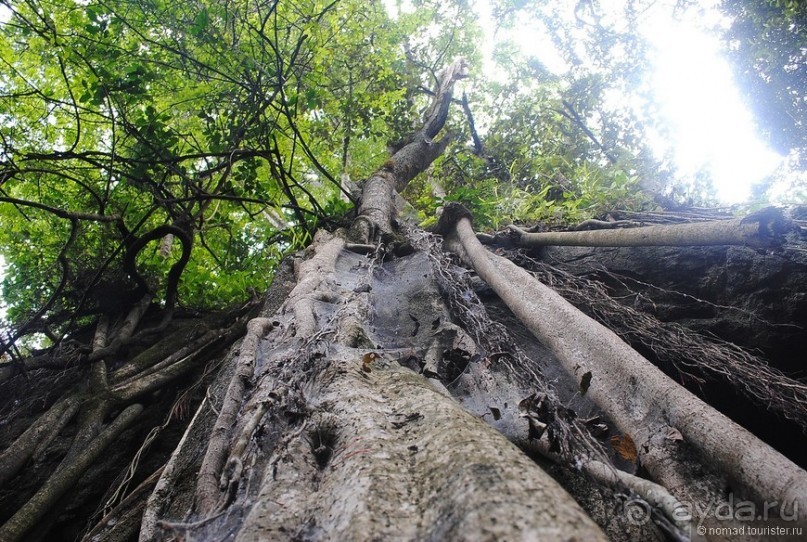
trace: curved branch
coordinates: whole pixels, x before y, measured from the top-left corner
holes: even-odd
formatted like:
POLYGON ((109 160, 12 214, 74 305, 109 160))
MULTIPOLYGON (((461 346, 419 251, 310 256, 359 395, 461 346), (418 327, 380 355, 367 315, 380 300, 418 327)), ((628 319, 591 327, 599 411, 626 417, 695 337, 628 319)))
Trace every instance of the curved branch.
POLYGON ((181 241, 183 249, 180 259, 172 265, 169 271, 166 286, 166 314, 170 315, 173 310, 177 295, 177 290, 179 279, 190 258, 192 246, 192 238, 190 234, 180 227, 172 225, 164 225, 153 229, 137 238, 127 249, 124 259, 124 270, 137 282, 141 293, 149 292, 149 288, 147 283, 137 270, 135 260, 137 255, 149 242, 159 239, 170 233, 181 241))
POLYGON ((57 62, 66 87, 71 100, 71 104, 74 111, 74 116, 76 123, 76 134, 68 152, 72 152, 78 145, 81 138, 81 129, 82 131, 81 117, 79 113, 77 101, 73 92, 73 89, 65 68, 64 62, 60 55, 57 55, 57 62))

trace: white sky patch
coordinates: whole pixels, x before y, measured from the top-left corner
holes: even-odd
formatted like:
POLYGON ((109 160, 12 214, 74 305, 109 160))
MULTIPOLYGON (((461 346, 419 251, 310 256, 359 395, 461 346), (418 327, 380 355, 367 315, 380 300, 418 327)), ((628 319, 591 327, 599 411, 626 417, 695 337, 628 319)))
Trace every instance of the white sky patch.
MULTIPOLYGON (((681 176, 690 176, 702 170, 709 171, 719 200, 724 203, 737 203, 749 199, 751 185, 774 172, 784 158, 770 150, 756 134, 752 117, 735 85, 728 63, 720 56, 721 42, 702 28, 727 23, 711 2, 703 2, 677 20, 672 17, 673 7, 669 2, 652 3, 641 15, 640 31, 652 46, 654 54, 648 58, 652 99, 658 104, 661 118, 656 120, 668 128, 669 137, 665 138, 653 130, 648 131, 648 142, 660 157, 671 151, 681 176)), ((542 25, 529 17, 522 17, 513 28, 494 33, 495 25, 488 0, 478 0, 477 5, 486 40, 482 46, 488 65, 496 40, 508 40, 516 44, 525 55, 537 58, 552 72, 561 75, 568 69, 542 25)), ((619 20, 625 3, 620 0, 604 0, 599 3, 605 20, 619 20)), ((638 96, 608 96, 614 104, 635 103, 639 112, 638 96)), ((574 24, 573 3, 569 2, 567 24, 574 24)), ((495 68, 486 65, 486 74, 497 74, 495 68)))
POLYGON ((381 0, 388 14, 393 20, 397 20, 400 13, 413 13, 416 9, 411 0, 381 0))
POLYGON ((719 53, 720 45, 717 39, 684 22, 657 19, 643 27, 644 34, 655 50, 650 80, 654 98, 658 102, 664 122, 669 126, 671 140, 666 142, 667 147, 671 147, 680 173, 691 174, 703 169, 710 173, 719 199, 726 203, 736 203, 749 199, 751 185, 772 173, 781 164, 783 157, 770 150, 760 139, 755 131, 752 117, 734 84, 729 66, 719 53))
POLYGON ((492 65, 492 56, 496 43, 505 40, 512 42, 527 57, 537 58, 548 70, 554 73, 563 73, 568 69, 565 61, 557 51, 548 32, 542 23, 531 18, 520 21, 514 29, 496 29, 489 0, 478 0, 475 5, 483 32, 484 40, 481 47, 486 65, 485 73, 495 77, 507 78, 506 74, 492 65))

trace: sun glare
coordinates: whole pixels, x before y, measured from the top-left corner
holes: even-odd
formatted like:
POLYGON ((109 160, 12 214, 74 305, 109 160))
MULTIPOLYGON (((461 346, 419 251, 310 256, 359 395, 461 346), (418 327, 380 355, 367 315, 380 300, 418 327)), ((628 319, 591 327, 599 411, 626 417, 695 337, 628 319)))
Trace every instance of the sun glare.
POLYGON ((751 186, 776 169, 784 158, 769 149, 757 136, 751 115, 734 85, 728 63, 720 56, 718 40, 685 23, 668 20, 648 27, 645 33, 654 50, 651 82, 655 99, 669 129, 670 140, 665 143, 672 148, 679 171, 685 175, 704 170, 710 174, 719 200, 726 203, 737 203, 747 200, 751 193, 751 186))
MULTIPOLYGON (((656 102, 661 118, 648 120, 659 121, 666 129, 667 137, 652 132, 648 133, 648 142, 660 157, 671 151, 680 175, 685 178, 704 171, 711 177, 717 197, 723 204, 746 202, 751 194, 751 186, 774 172, 784 159, 766 146, 755 132, 753 120, 736 87, 727 61, 720 56, 721 45, 718 38, 701 29, 706 24, 714 26, 723 22, 717 10, 702 3, 698 12, 680 13, 678 18, 672 17, 673 7, 667 2, 660 2, 651 6, 641 17, 640 31, 651 46, 649 73, 652 100, 656 102)), ((537 57, 553 73, 563 74, 567 68, 539 23, 526 17, 512 28, 494 33, 495 23, 492 19, 488 0, 479 0, 477 7, 488 40, 508 40, 518 45, 525 55, 537 57)), ((618 20, 624 2, 600 2, 607 19, 618 20)), ((639 96, 610 96, 617 103, 636 103, 639 109, 639 96)), ((570 2, 568 24, 575 24, 570 2)), ((485 51, 494 49, 492 44, 486 44, 485 51)))

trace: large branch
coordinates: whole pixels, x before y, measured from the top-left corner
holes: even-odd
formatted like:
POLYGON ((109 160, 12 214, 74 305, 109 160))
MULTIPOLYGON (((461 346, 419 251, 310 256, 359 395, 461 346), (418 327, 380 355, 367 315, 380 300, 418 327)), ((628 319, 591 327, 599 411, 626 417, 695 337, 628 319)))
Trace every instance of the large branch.
POLYGON ((4 487, 25 465, 31 457, 35 455, 37 450, 42 448, 43 443, 50 442, 75 415, 78 411, 82 399, 79 395, 73 394, 58 401, 44 414, 25 430, 0 456, 0 487, 4 487))
POLYGON ((780 244, 782 235, 793 228, 791 222, 785 218, 779 209, 769 208, 739 219, 707 221, 670 225, 658 225, 635 228, 584 231, 528 233, 514 226, 510 227, 515 243, 520 246, 533 247, 552 245, 569 246, 609 247, 646 246, 697 246, 720 245, 745 245, 755 247, 770 247, 780 244))
POLYGON ((84 473, 96 460, 134 420, 143 410, 142 405, 136 404, 128 407, 116 417, 104 431, 96 437, 74 461, 52 475, 32 499, 21 508, 0 529, 0 540, 7 542, 13 542, 21 539, 52 507, 60 499, 70 490, 84 473))
POLYGON ((767 503, 774 501, 782 504, 782 511, 791 511, 801 519, 807 518, 807 473, 781 454, 674 382, 611 331, 584 314, 548 287, 535 280, 528 272, 504 258, 488 252, 479 242, 473 232, 468 211, 458 204, 448 205, 438 225, 440 233, 446 235, 483 280, 487 282, 505 303, 539 340, 550 348, 570 375, 590 373, 592 377, 588 393, 611 417, 621 430, 632 435, 643 464, 657 481, 671 489, 678 485, 682 468, 665 448, 664 434, 672 427, 680 431, 686 440, 739 484, 745 493, 767 503))
POLYGON ((426 115, 422 128, 375 173, 364 184, 358 215, 351 229, 349 237, 350 241, 361 244, 375 243, 382 234, 393 233, 396 213, 393 198, 395 191, 401 192, 415 176, 426 170, 433 161, 441 155, 450 142, 450 136, 446 135, 440 141, 433 141, 443 128, 445 124, 452 98, 454 84, 460 79, 467 76, 467 64, 464 59, 458 59, 442 72, 431 107, 426 115))

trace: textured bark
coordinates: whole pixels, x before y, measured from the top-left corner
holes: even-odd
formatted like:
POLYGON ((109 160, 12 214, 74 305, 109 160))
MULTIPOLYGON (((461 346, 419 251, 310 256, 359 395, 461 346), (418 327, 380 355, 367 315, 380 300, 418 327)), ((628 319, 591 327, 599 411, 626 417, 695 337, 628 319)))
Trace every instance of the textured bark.
MULTIPOLYGON (((0 455, 0 482, 7 488, 12 485, 23 485, 19 497, 15 497, 0 535, 3 541, 44 539, 52 523, 58 523, 62 509, 79 509, 90 499, 95 499, 106 489, 112 502, 128 485, 140 461, 140 455, 154 437, 150 435, 132 457, 126 458, 126 451, 111 449, 125 429, 127 442, 143 428, 128 430, 134 424, 148 424, 152 421, 138 416, 145 409, 132 401, 152 391, 157 391, 196 368, 201 369, 209 358, 243 332, 236 315, 223 318, 232 324, 224 328, 201 333, 207 326, 185 326, 128 362, 108 372, 106 358, 99 358, 85 367, 86 373, 56 391, 65 393, 0 455), (100 485, 111 481, 103 477, 95 489, 87 478, 87 472, 102 472, 106 469, 121 470, 109 456, 132 463, 115 487, 106 488, 100 485), (88 493, 68 499, 64 497, 68 491, 75 491, 79 485, 88 493), (188 351, 180 346, 182 342, 187 343, 188 351), (30 471, 21 471, 28 464, 30 471)), ((117 330, 110 342, 123 344, 132 336, 142 318, 144 306, 140 302, 117 330)), ((94 353, 107 350, 107 325, 102 317, 93 340, 94 353)), ((181 394, 163 425, 151 431, 159 433, 180 412, 181 394)), ((148 398, 151 406, 172 395, 159 393, 148 398)), ((157 412, 161 419, 167 412, 157 412)), ((115 476, 107 471, 104 476, 115 476)))
POLYGON ((414 177, 426 170, 435 159, 441 155, 451 140, 451 135, 445 135, 439 142, 433 139, 440 133, 446 121, 455 82, 467 76, 467 63, 462 59, 458 59, 441 73, 430 109, 420 130, 413 134, 409 141, 401 148, 376 172, 364 183, 358 214, 347 237, 351 243, 369 245, 381 241, 383 234, 389 236, 396 231, 394 196, 395 192, 401 192, 414 177))
MULTIPOLYGON (((707 405, 671 380, 613 333, 579 311, 552 290, 536 281, 531 275, 508 260, 490 253, 476 239, 466 211, 450 207, 441 222, 442 232, 455 235, 462 255, 536 336, 553 350, 568 372, 573 375, 589 374, 590 382, 587 392, 635 442, 643 465, 658 482, 674 492, 685 492, 695 479, 677 460, 673 442, 666 438, 671 427, 680 431, 687 442, 699 450, 705 460, 714 463, 742 488, 742 494, 755 497, 759 502, 783 504, 782 510, 796 515, 802 520, 807 518, 807 473, 744 429, 707 405)), ((691 503, 695 496, 684 493, 685 500, 691 503)))
POLYGON ((253 364, 255 360, 258 343, 264 333, 272 328, 271 320, 263 318, 255 318, 247 325, 247 334, 241 344, 235 375, 231 381, 217 420, 212 432, 210 442, 198 476, 197 491, 197 504, 201 513, 206 515, 212 513, 218 502, 219 497, 217 489, 219 482, 219 476, 225 461, 227 444, 226 437, 231 429, 235 425, 245 390, 254 372, 253 364))
POLYGON ((364 369, 358 351, 341 348, 330 355, 330 365, 314 384, 322 387, 310 398, 318 407, 315 416, 335 438, 333 456, 321 474, 309 443, 298 438, 280 459, 284 469, 272 480, 266 480, 238 540, 283 540, 288 532, 301 532, 332 540, 501 540, 510 537, 526 540, 541 538, 603 540, 598 528, 556 483, 510 443, 477 418, 462 410, 452 399, 440 393, 423 378, 383 355, 375 359, 369 372, 364 369))
MULTIPOLYGON (((600 530, 561 487, 513 445, 477 417, 465 412, 441 387, 400 364, 405 360, 425 358, 436 342, 432 322, 449 319, 434 285, 429 286, 428 259, 414 254, 409 274, 392 273, 405 259, 382 269, 371 259, 343 250, 344 240, 320 233, 315 241, 316 255, 297 266, 299 282, 280 311, 269 319, 275 323, 257 345, 240 346, 241 355, 252 353, 251 372, 236 423, 226 435, 228 460, 212 489, 217 507, 208 514, 199 507, 189 516, 169 505, 176 495, 172 487, 183 485, 176 475, 180 464, 193 473, 195 447, 183 444, 168 466, 159 483, 146 511, 141 540, 180 535, 198 540, 219 539, 225 531, 236 540, 290 540, 304 538, 332 540, 499 540, 504 539, 601 540, 600 530), (404 296, 401 283, 423 281, 409 286, 404 296), (292 410, 297 419, 283 425, 292 410)), ((207 434, 214 419, 199 412, 185 441, 207 434)), ((237 371, 230 382, 244 381, 244 375, 237 371)))
POLYGON ((2 487, 16 475, 43 442, 55 437, 59 432, 78 412, 81 401, 81 397, 77 395, 71 395, 59 401, 37 420, 0 455, 0 487, 2 487))

